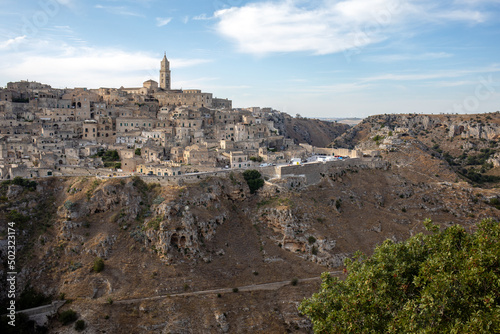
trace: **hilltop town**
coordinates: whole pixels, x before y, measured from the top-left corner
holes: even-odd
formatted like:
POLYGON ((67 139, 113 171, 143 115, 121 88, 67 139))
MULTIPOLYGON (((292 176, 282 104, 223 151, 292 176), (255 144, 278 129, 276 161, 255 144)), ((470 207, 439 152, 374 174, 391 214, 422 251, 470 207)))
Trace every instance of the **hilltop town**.
MULTIPOLYGON (((172 89, 170 64, 165 54, 161 61, 159 85, 155 80, 147 80, 140 88, 109 88, 89 89, 85 88, 55 89, 49 85, 31 81, 9 82, 5 89, 0 89, 0 178, 59 176, 67 175, 76 176, 107 176, 136 174, 162 176, 173 176, 218 170, 268 166, 287 163, 294 158, 300 161, 316 152, 312 146, 297 145, 298 141, 292 137, 284 135, 283 113, 272 109, 255 107, 242 109, 232 109, 232 100, 215 98, 212 94, 193 89, 189 90, 172 89)), ((362 153, 349 150, 331 150, 321 151, 325 155, 359 157, 362 153)))

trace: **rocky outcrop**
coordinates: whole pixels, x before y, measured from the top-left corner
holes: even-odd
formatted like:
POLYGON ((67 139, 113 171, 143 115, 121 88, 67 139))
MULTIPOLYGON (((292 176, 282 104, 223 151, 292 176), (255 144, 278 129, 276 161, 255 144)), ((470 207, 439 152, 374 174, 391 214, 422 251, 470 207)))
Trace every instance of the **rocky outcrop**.
POLYGON ((8 188, 7 193, 6 195, 9 200, 12 200, 18 197, 24 190, 24 189, 22 186, 18 185, 9 185, 8 188))
POLYGON ((311 223, 305 223, 306 219, 302 219, 296 216, 289 207, 279 207, 277 208, 265 208, 260 210, 258 224, 261 224, 272 230, 274 236, 273 241, 284 249, 294 253, 305 259, 328 267, 337 267, 342 265, 344 260, 349 254, 343 254, 335 253, 336 240, 332 240, 325 236, 315 236, 304 232, 311 229, 311 223))
POLYGON ((72 187, 68 189, 68 193, 72 195, 58 208, 58 215, 64 219, 78 219, 83 218, 89 215, 106 212, 111 212, 120 209, 122 217, 135 218, 140 211, 140 204, 143 200, 142 196, 133 185, 133 181, 124 184, 106 183, 102 184, 96 179, 88 186, 80 188, 76 187, 72 187), (86 189, 85 198, 81 193, 86 189))
POLYGON ((143 226, 144 234, 144 245, 159 255, 161 259, 168 263, 172 263, 176 257, 180 256, 193 259, 202 258, 206 261, 210 261, 210 257, 205 254, 201 248, 203 243, 212 239, 216 232, 217 227, 226 220, 226 214, 224 213, 207 220, 200 220, 194 216, 189 206, 185 206, 181 207, 178 203, 170 203, 159 209, 156 210, 161 212, 153 218, 145 222, 143 226))
POLYGON ((294 118, 284 113, 276 113, 271 116, 274 122, 274 125, 285 138, 291 138, 297 143, 306 143, 318 147, 325 147, 348 130, 350 126, 346 124, 323 121, 315 119, 311 119, 299 117, 294 118))
MULTIPOLYGON (((429 133, 438 128, 444 129, 447 133, 448 138, 458 137, 491 140, 495 140, 500 138, 500 128, 498 120, 498 113, 486 114, 474 117, 473 115, 429 115, 407 114, 391 114, 371 116, 365 119, 360 123, 339 137, 336 142, 342 146, 349 147, 354 147, 371 138, 378 134, 387 136, 389 131, 396 133, 404 133, 412 136, 416 136, 429 133)), ((392 143, 384 143, 384 145, 389 145, 392 143)))

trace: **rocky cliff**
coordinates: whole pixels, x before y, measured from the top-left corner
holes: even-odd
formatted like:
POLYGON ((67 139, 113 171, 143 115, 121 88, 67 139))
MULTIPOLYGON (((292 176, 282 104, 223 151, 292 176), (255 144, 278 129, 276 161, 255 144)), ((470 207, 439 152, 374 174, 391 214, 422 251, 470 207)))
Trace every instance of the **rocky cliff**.
POLYGON ((299 117, 291 117, 290 115, 283 113, 272 115, 275 126, 285 138, 293 139, 297 143, 306 143, 318 147, 325 147, 338 137, 345 133, 350 127, 349 125, 340 123, 324 121, 299 117))
MULTIPOLYGON (((381 115, 369 117, 359 124, 346 132, 332 143, 335 146, 344 146, 366 150, 381 150, 387 152, 396 152, 410 142, 427 151, 432 157, 451 167, 463 180, 484 186, 493 187, 500 182, 500 153, 498 147, 498 140, 500 136, 500 111, 495 113, 471 115, 381 115)), ((391 160, 390 155, 386 158, 391 160)))

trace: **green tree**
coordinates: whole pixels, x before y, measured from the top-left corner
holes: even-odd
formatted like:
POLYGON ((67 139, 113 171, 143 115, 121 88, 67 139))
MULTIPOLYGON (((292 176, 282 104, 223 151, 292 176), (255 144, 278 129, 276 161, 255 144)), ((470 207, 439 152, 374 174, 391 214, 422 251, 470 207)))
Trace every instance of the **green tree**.
POLYGON ((491 220, 485 220, 478 225, 477 231, 473 234, 466 233, 463 227, 455 225, 439 233, 439 228, 428 220, 424 222, 427 229, 433 232, 429 235, 419 234, 401 243, 395 243, 389 240, 378 246, 372 256, 368 257, 358 252, 353 259, 345 261, 348 275, 343 281, 326 273, 322 275, 323 282, 320 291, 301 303, 299 310, 312 320, 315 332, 320 333, 500 333, 500 224, 491 220))
POLYGON ((141 156, 141 148, 136 148, 134 154, 135 152, 135 155, 141 156))
POLYGON ((119 155, 117 150, 111 150, 103 151, 105 150, 101 150, 96 154, 100 157, 101 157, 103 162, 119 161, 120 159, 119 155))
POLYGON ((98 257, 94 260, 93 269, 93 271, 97 273, 101 272, 104 268, 104 260, 102 258, 98 257))
POLYGON ((249 158, 251 161, 258 162, 262 162, 263 160, 264 159, 260 156, 254 157, 256 156, 252 156, 249 158))
POLYGON ((243 176, 247 183, 252 194, 256 192, 259 188, 263 187, 264 183, 264 181, 261 177, 261 173, 259 171, 255 170, 245 170, 247 171, 243 172, 243 176))

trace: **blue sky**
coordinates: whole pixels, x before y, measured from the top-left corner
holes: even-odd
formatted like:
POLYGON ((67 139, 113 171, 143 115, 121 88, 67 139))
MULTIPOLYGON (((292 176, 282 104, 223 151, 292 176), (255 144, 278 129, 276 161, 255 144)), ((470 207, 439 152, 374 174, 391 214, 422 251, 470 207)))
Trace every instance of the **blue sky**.
POLYGON ((235 107, 268 106, 294 115, 298 113, 308 117, 365 117, 369 115, 388 113, 476 113, 500 110, 500 0, 451 0, 438 2, 429 0, 345 0, 341 1, 279 0, 246 1, 242 0, 36 0, 0 0, 0 87, 11 81, 26 80, 43 82, 58 88, 71 87, 137 87, 150 78, 158 81, 159 64, 165 50, 171 63, 173 88, 197 88, 220 97, 232 99, 235 107))

